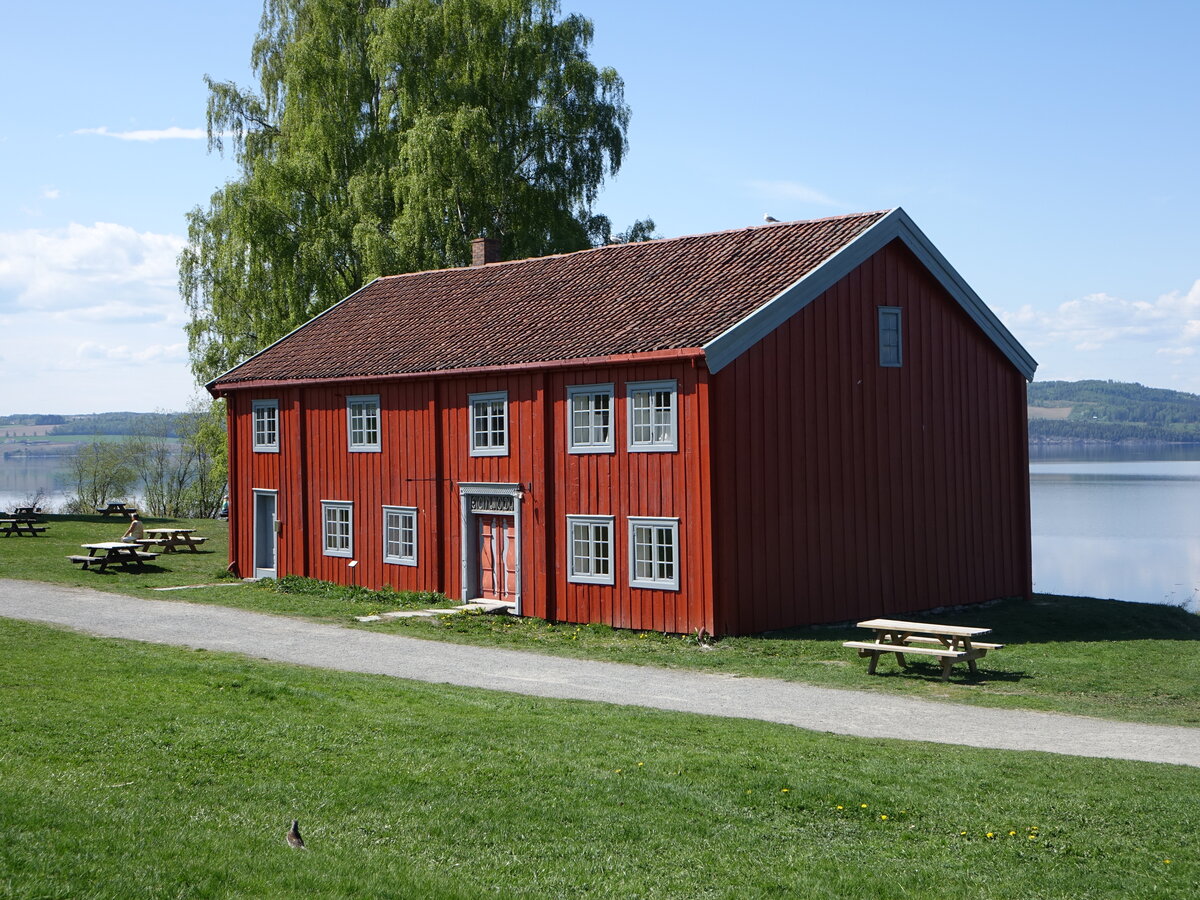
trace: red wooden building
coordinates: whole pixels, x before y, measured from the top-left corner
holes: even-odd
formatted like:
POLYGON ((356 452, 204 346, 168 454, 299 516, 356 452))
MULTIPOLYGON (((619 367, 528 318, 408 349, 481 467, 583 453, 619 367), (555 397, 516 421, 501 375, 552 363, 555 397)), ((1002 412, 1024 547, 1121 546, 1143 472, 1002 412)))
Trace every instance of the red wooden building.
POLYGON ((244 576, 305 575, 342 583, 444 591, 453 597, 501 599, 522 615, 671 632, 744 633, 1026 595, 1032 590, 1025 388, 1037 365, 901 209, 594 249, 529 260, 498 262, 494 244, 477 241, 475 266, 379 278, 208 385, 228 401, 231 561, 244 576))

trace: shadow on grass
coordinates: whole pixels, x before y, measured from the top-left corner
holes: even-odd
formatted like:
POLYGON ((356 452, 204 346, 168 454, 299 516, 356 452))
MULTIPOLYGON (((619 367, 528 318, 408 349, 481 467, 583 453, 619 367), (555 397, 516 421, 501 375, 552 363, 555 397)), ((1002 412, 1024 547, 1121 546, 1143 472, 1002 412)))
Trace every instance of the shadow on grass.
MULTIPOLYGON (((1003 670, 980 667, 978 673, 972 674, 965 664, 958 663, 952 671, 948 681, 943 681, 941 667, 932 663, 918 662, 909 662, 906 669, 901 669, 897 664, 885 669, 885 662, 881 659, 876 674, 871 678, 916 680, 939 684, 974 684, 997 683, 1015 683, 1023 681, 1031 677, 1025 671, 1003 670)), ((864 673, 866 664, 864 659, 864 673)))
MULTIPOLYGON (((986 639, 1008 645, 1038 643, 1155 640, 1200 640, 1200 615, 1175 606, 1081 597, 1036 594, 1029 600, 1013 598, 975 607, 945 611, 889 614, 892 618, 941 624, 991 628, 993 633, 986 639)), ((861 640, 864 631, 848 623, 843 626, 795 629, 765 633, 763 637, 784 640, 861 640)))
POLYGON ((96 577, 109 576, 134 576, 163 573, 173 571, 154 564, 145 564, 140 568, 126 568, 116 564, 111 564, 103 569, 96 568, 90 565, 83 573, 96 577))

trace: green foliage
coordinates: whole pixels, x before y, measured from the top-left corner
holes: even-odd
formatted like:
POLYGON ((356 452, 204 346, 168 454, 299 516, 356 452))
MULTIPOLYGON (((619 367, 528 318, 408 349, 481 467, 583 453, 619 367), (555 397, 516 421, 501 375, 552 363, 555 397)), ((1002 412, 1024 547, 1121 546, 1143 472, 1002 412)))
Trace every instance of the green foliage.
POLYGON ((94 441, 78 447, 71 458, 68 477, 72 492, 67 502, 67 512, 86 513, 110 501, 128 499, 138 479, 137 462, 125 444, 94 441))
MULTIPOLYGON (((198 401, 184 413, 106 414, 104 426, 120 435, 120 440, 103 441, 99 435, 74 450, 71 466, 71 482, 74 492, 67 502, 67 512, 88 513, 109 500, 130 500, 137 490, 144 514, 167 517, 188 516, 208 517, 216 513, 227 488, 224 401, 198 401)), ((81 428, 77 423, 59 428, 81 428)))
POLYGON ((388 586, 377 591, 359 586, 344 586, 301 576, 288 575, 277 579, 265 579, 256 583, 257 588, 278 593, 333 600, 348 606, 368 607, 373 611, 381 611, 401 609, 419 609, 452 606, 452 601, 441 592, 429 591, 398 591, 388 586))
MULTIPOLYGON (((209 78, 208 126, 210 149, 232 148, 242 173, 189 215, 189 244, 180 257, 181 289, 190 309, 189 342, 194 372, 208 381, 378 276, 468 263, 471 239, 482 235, 501 239, 508 259, 574 250, 613 239, 611 224, 592 209, 605 176, 617 172, 624 156, 629 113, 619 75, 588 60, 593 25, 576 14, 559 19, 555 0, 268 0, 252 56, 258 93, 209 78)), ((654 230, 649 221, 636 223, 626 234, 640 240, 654 230)))
POLYGON ((1136 383, 1091 380, 1074 382, 1056 381, 1030 383, 1028 390, 1028 404, 1033 407, 1072 407, 1068 419, 1031 419, 1029 423, 1030 437, 1035 440, 1060 441, 1113 441, 1200 442, 1200 396, 1178 391, 1148 388, 1136 383))
POLYGON ((0 789, 0 895, 16 897, 455 897, 728 898, 805 897, 886 898, 1179 898, 1193 895, 1200 871, 1196 802, 1200 770, 1188 767, 832 736, 768 723, 529 697, 268 663, 222 654, 99 639, 38 625, 0 620, 0 684, 5 687, 0 789), (309 850, 292 852, 282 838, 291 818, 298 818, 309 850))

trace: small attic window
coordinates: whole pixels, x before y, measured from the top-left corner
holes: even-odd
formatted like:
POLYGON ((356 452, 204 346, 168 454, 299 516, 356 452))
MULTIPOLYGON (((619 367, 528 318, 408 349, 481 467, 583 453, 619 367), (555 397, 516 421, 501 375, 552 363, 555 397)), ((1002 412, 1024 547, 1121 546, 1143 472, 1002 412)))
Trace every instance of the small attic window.
POLYGON ((879 365, 883 367, 902 367, 901 307, 878 307, 878 331, 879 365))

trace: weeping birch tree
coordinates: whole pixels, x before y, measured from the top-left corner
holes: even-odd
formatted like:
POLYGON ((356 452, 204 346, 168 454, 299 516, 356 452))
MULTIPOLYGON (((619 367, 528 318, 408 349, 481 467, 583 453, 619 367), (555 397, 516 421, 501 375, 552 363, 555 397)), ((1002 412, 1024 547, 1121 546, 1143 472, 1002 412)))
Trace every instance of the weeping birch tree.
MULTIPOLYGON (((558 2, 533 0, 268 0, 251 56, 257 91, 210 79, 207 125, 210 151, 233 153, 241 173, 188 215, 189 243, 180 257, 181 289, 190 311, 189 342, 193 370, 202 381, 209 380, 379 275, 466 264, 474 236, 499 237, 507 259, 574 250, 612 239, 610 222, 593 208, 604 179, 617 172, 626 151, 629 113, 618 73, 590 62, 591 22, 577 15, 559 16, 558 2)), ((646 237, 654 223, 637 222, 624 234, 646 237)))

